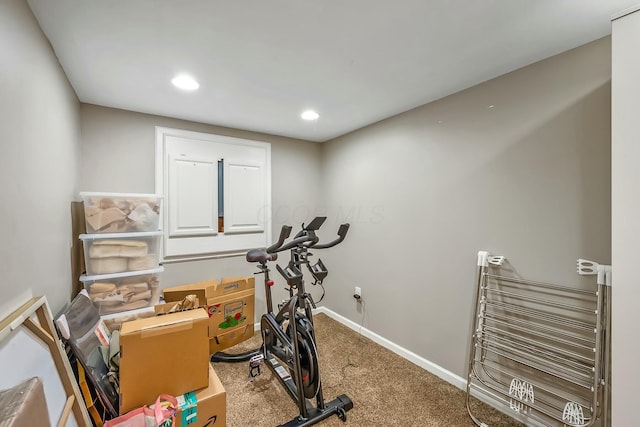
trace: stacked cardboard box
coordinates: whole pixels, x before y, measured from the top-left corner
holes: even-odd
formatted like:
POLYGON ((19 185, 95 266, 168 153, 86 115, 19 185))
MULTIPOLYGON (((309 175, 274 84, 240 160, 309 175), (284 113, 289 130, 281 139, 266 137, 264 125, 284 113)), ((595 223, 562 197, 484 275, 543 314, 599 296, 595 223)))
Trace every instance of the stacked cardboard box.
POLYGON ((187 295, 195 295, 201 306, 206 309, 209 319, 209 353, 212 354, 233 346, 252 337, 254 333, 254 315, 255 281, 254 277, 241 277, 237 278, 223 278, 219 284, 216 279, 163 289, 164 298, 167 304, 159 305, 155 307, 157 313, 167 312, 175 302, 183 300, 187 295))
POLYGON ((209 324, 207 312, 201 308, 123 322, 120 331, 120 414, 153 403, 158 395, 165 394, 176 396, 178 401, 176 417, 176 427, 185 427, 226 426, 226 391, 209 361, 209 324))
POLYGON ((220 380, 211 365, 209 367, 209 381, 207 387, 178 397, 178 410, 176 416, 176 427, 207 427, 211 426, 222 427, 226 426, 226 392, 220 380))
POLYGON ((226 393, 215 372, 209 363, 209 355, 232 346, 252 337, 254 332, 254 313, 255 279, 251 277, 224 278, 219 282, 213 280, 167 288, 163 292, 166 303, 154 306, 157 316, 138 319, 122 323, 120 334, 120 414, 153 402, 159 394, 165 393, 178 397, 177 427, 202 427, 214 424, 224 426, 226 421, 226 393), (171 309, 188 295, 195 295, 198 308, 170 313, 171 309))

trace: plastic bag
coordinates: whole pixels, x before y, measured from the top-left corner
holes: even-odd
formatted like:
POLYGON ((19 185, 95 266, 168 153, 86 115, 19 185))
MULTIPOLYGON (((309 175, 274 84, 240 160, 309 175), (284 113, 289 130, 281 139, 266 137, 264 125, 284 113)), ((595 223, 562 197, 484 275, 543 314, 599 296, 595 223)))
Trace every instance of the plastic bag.
POLYGON ((150 407, 145 406, 131 411, 126 414, 105 422, 104 427, 171 427, 175 425, 175 417, 177 405, 177 401, 175 397, 165 394, 161 394, 157 399, 154 405, 150 407))

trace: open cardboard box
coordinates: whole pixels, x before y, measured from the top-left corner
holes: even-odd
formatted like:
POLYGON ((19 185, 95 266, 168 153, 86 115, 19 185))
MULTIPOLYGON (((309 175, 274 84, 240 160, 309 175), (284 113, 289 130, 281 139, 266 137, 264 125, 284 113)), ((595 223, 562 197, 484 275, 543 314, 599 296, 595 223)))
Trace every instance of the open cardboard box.
POLYGON ((251 290, 255 291, 255 277, 235 277, 233 278, 223 278, 219 284, 216 279, 189 284, 181 285, 163 289, 163 294, 165 302, 171 302, 180 301, 190 294, 195 294, 201 302, 217 297, 228 295, 237 292, 251 290))
POLYGON ((219 284, 216 280, 205 281, 163 289, 164 298, 167 303, 156 307, 156 312, 160 313, 172 306, 174 302, 179 301, 191 294, 195 295, 206 310, 209 317, 209 348, 210 354, 223 350, 248 339, 254 335, 255 289, 255 277, 244 277, 242 278, 223 278, 219 284))
POLYGON ((158 395, 164 393, 175 396, 207 387, 209 382, 209 318, 205 310, 197 309, 192 310, 123 322, 120 333, 120 415, 155 401, 158 395))

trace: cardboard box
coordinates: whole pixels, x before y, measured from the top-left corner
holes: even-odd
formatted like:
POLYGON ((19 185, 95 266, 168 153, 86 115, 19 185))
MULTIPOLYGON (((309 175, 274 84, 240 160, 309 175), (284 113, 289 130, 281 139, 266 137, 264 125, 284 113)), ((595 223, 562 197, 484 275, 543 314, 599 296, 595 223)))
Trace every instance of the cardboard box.
MULTIPOLYGON (((254 287, 255 281, 254 277, 244 277, 240 278, 223 278, 219 284, 216 280, 207 281, 167 288, 163 290, 165 300, 171 302, 180 301, 188 295, 194 294, 206 309, 209 316, 209 350, 212 354, 235 345, 252 337, 254 333, 255 291, 254 287)), ((163 312, 170 303, 155 307, 156 312, 163 312)))
POLYGON ((214 295, 226 295, 230 293, 235 292, 250 290, 255 290, 255 277, 251 276, 252 277, 245 277, 223 278, 222 277, 221 282, 218 286, 214 291, 214 295))
POLYGON ((234 328, 233 330, 219 333, 209 340, 209 351, 211 355, 224 350, 249 339, 253 337, 254 333, 254 325, 251 323, 244 326, 234 328))
POLYGON ((206 388, 191 392, 178 397, 179 408, 176 414, 176 427, 224 427, 226 424, 226 392, 221 382, 212 366, 209 366, 209 382, 206 388))
POLYGON ((208 299, 212 296, 215 288, 218 284, 214 278, 213 280, 177 286, 163 289, 163 297, 165 302, 169 303, 182 301, 187 295, 195 295, 203 306, 208 299))
POLYGON ((236 277, 234 278, 223 278, 219 284, 216 279, 167 288, 163 289, 163 297, 166 302, 180 301, 190 294, 195 294, 202 303, 211 298, 228 295, 232 293, 250 290, 255 290, 255 277, 236 277))
POLYGON ((208 332, 209 320, 206 311, 198 309, 159 316, 139 319, 123 323, 120 332, 120 414, 154 402, 159 394, 164 393, 176 396, 190 391, 207 387, 209 363, 208 332))
POLYGON ((155 314, 158 315, 166 314, 174 312, 183 311, 199 308, 206 308, 206 302, 200 305, 200 300, 196 296, 194 299, 192 294, 188 299, 186 298, 182 300, 165 303, 157 304, 154 307, 155 314))
POLYGON ((6 390, 0 391, 0 424, 4 427, 20 427, 49 426, 50 424, 48 411, 42 382, 39 377, 34 377, 10 389, 6 390))
POLYGON ((84 207, 83 202, 71 202, 71 219, 72 233, 71 262, 72 284, 73 282, 72 295, 71 294, 72 299, 84 288, 80 282, 79 278, 85 270, 85 265, 83 245, 79 239, 79 235, 86 233, 84 214, 84 207))
POLYGON ((233 293, 220 297, 212 298, 207 300, 207 310, 209 317, 209 335, 210 339, 209 350, 211 354, 225 349, 251 338, 254 333, 254 313, 255 309, 254 304, 255 297, 254 290, 252 289, 233 293))

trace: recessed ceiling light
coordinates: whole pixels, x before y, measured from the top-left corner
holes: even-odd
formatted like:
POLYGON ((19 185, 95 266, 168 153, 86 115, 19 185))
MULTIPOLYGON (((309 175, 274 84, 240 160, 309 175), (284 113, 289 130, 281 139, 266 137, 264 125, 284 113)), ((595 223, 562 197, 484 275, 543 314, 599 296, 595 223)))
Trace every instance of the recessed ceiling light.
POLYGON ((180 74, 182 75, 178 75, 171 80, 172 84, 177 87, 184 90, 195 90, 199 88, 199 83, 194 79, 192 77, 185 74, 180 74))
POLYGON ((316 112, 312 110, 306 110, 301 114, 301 118, 305 120, 309 120, 310 121, 315 120, 319 118, 319 114, 316 112))

